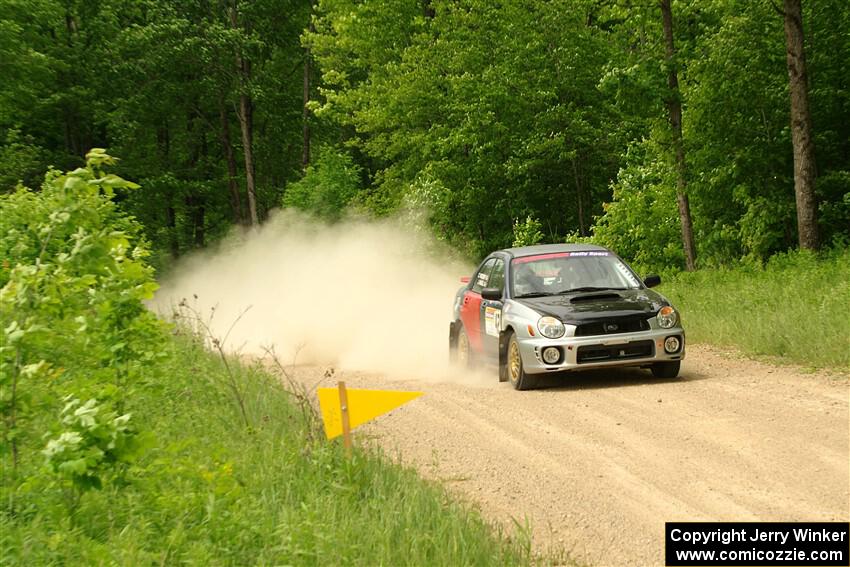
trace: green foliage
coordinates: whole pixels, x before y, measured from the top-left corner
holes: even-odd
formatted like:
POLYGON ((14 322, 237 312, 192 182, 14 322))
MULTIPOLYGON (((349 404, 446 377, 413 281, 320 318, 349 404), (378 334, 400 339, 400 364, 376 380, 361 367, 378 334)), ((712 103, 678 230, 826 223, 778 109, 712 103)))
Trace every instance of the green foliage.
POLYGON ((819 207, 819 216, 820 224, 823 229, 823 235, 824 241, 836 247, 850 247, 850 232, 841 228, 850 226, 850 171, 832 171, 820 177, 817 182, 818 192, 824 195, 830 195, 831 198, 821 200, 819 207))
POLYGON ((475 1, 430 3, 424 17, 420 3, 399 1, 392 9, 377 9, 375 4, 336 0, 320 3, 315 32, 305 34, 324 75, 323 104, 316 104, 316 113, 356 132, 349 142, 367 156, 374 187, 368 203, 379 214, 408 203, 411 192, 420 191, 423 183, 438 189, 435 206, 429 208, 436 234, 444 235, 452 244, 478 255, 513 242, 512 220, 530 215, 540 220, 549 235, 564 235, 579 221, 575 205, 582 191, 587 223, 617 166, 604 154, 619 151, 624 142, 611 101, 597 89, 603 62, 610 52, 604 32, 585 25, 585 3, 524 5, 475 1))
POLYGON ((773 253, 790 248, 796 242, 792 154, 788 116, 787 74, 782 19, 768 2, 755 2, 743 10, 733 4, 718 3, 710 9, 720 20, 719 25, 706 29, 701 57, 695 59, 688 69, 687 111, 684 118, 685 138, 691 142, 689 164, 693 172, 691 190, 696 230, 702 233, 701 254, 713 264, 746 255, 763 260, 773 253))
POLYGON ((136 223, 119 212, 113 202, 117 193, 137 189, 137 185, 105 171, 117 161, 100 148, 89 151, 86 166, 65 173, 49 172, 40 192, 23 188, 0 197, 0 255, 5 259, 0 277, 0 326, 5 330, 0 355, 0 405, 3 421, 3 490, 10 490, 7 506, 16 507, 15 489, 21 482, 20 467, 32 464, 33 456, 43 444, 41 432, 54 429, 52 418, 59 413, 58 403, 70 393, 98 400, 98 408, 85 407, 110 422, 83 427, 88 422, 63 420, 71 429, 59 438, 62 446, 53 444, 52 467, 69 475, 76 487, 99 486, 102 474, 129 452, 130 431, 117 415, 108 417, 112 411, 123 413, 145 380, 144 368, 159 357, 165 328, 142 304, 156 290, 152 269, 144 262, 147 252, 138 235, 140 231, 136 223), (111 439, 95 439, 111 431, 116 435, 111 439))
POLYGON ((621 169, 613 188, 613 201, 603 205, 604 214, 598 218, 594 228, 593 241, 614 250, 634 264, 635 268, 647 272, 660 272, 671 267, 680 268, 684 267, 684 257, 681 244, 681 229, 676 204, 675 180, 671 171, 658 156, 659 147, 648 140, 630 147, 625 167, 621 169))
POLYGON ((665 279, 660 289, 682 312, 689 340, 737 347, 747 353, 777 357, 804 366, 850 370, 850 325, 847 318, 847 305, 850 298, 850 252, 845 250, 826 253, 820 257, 804 252, 774 255, 765 266, 745 265, 732 269, 706 269, 665 279))
MULTIPOLYGON (((278 205, 286 182, 300 177, 302 148, 302 67, 308 56, 300 43, 300 34, 308 24, 311 3, 306 0, 260 0, 223 3, 194 4, 175 0, 107 0, 96 2, 45 0, 5 0, 0 15, 0 67, 4 81, 0 82, 0 192, 10 192, 20 180, 32 188, 50 164, 64 170, 81 166, 89 146, 108 147, 124 158, 117 173, 140 181, 145 189, 121 199, 121 206, 142 221, 158 267, 167 266, 176 256, 224 235, 232 224, 243 222, 246 209, 244 154, 237 111, 242 93, 251 95, 255 173, 260 214, 278 205), (249 65, 245 74, 237 64, 237 52, 249 65)), ((322 129, 308 116, 311 136, 320 142, 322 129)), ((318 82, 314 72, 309 82, 318 82)))
POLYGON ((512 246, 517 247, 534 245, 539 243, 543 240, 544 236, 541 231, 542 225, 539 220, 532 218, 529 214, 523 222, 515 219, 513 227, 514 238, 512 246))
POLYGON ((25 138, 18 129, 7 130, 6 139, 0 148, 0 192, 12 191, 20 181, 25 184, 33 183, 43 171, 43 149, 36 145, 31 137, 25 138))
POLYGON ((335 221, 341 217, 358 194, 361 187, 361 169, 347 153, 340 152, 328 147, 323 147, 313 165, 308 167, 303 178, 288 185, 282 203, 284 207, 291 207, 311 213, 324 220, 335 221))
POLYGON ((105 411, 93 398, 82 404, 78 399, 67 396, 61 414, 62 431, 58 436, 48 441, 43 453, 52 471, 71 480, 75 488, 82 490, 102 487, 104 476, 114 471, 118 465, 130 463, 137 457, 142 446, 142 438, 130 424, 130 414, 118 415, 113 411, 105 411))

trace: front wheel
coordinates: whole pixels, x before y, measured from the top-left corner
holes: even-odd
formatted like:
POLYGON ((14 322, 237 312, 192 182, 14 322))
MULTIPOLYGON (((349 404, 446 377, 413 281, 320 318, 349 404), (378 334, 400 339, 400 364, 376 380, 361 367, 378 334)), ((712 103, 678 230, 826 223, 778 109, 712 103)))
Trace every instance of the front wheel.
POLYGON ((533 389, 536 385, 536 381, 535 377, 526 373, 524 369, 521 356, 518 342, 515 334, 511 334, 508 345, 507 355, 505 363, 507 376, 510 383, 517 390, 524 390, 533 389))
POLYGON ((668 362, 664 362, 654 363, 651 367, 652 375, 658 378, 674 378, 678 376, 680 369, 681 361, 670 361, 668 362))

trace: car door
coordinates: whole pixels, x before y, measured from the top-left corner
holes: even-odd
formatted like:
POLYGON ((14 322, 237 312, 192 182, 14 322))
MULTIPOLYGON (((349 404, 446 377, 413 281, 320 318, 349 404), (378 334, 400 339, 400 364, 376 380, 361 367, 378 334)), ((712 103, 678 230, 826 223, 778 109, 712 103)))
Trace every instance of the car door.
POLYGON ((460 309, 460 317, 469 340, 470 347, 478 353, 483 353, 483 346, 481 332, 481 311, 482 299, 480 292, 488 284, 491 271, 496 260, 494 257, 485 261, 473 277, 470 288, 464 294, 460 309))
MULTIPOLYGON (((487 300, 482 298, 480 309, 480 334, 482 341, 483 351, 488 355, 498 357, 499 341, 499 336, 501 329, 502 311, 503 303, 502 299, 496 300, 487 300)), ((505 275, 505 261, 501 258, 496 258, 490 273, 486 287, 500 289, 504 295, 505 275)))

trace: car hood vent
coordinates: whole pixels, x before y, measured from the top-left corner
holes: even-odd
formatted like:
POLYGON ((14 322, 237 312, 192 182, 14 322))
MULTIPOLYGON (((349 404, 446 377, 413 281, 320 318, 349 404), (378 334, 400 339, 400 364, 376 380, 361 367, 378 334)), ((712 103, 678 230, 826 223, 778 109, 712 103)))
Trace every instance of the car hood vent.
POLYGON ((619 293, 605 291, 603 292, 587 293, 574 296, 570 298, 570 303, 575 303, 585 301, 594 301, 608 299, 621 299, 622 297, 619 293))

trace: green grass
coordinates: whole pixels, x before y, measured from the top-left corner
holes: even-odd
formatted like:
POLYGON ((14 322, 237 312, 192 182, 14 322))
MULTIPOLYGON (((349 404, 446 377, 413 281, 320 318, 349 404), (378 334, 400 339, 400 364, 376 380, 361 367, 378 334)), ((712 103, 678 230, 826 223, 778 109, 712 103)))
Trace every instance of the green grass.
POLYGON ((259 367, 237 366, 233 373, 244 392, 248 429, 225 382, 227 376, 220 361, 189 339, 177 337, 168 347, 162 362, 150 368, 144 392, 136 395, 132 415, 156 434, 156 446, 128 470, 122 482, 109 481, 103 489, 84 493, 78 503, 58 481, 44 474, 36 440, 21 466, 24 482, 5 484, 0 520, 0 565, 142 565, 165 564, 220 565, 515 565, 534 563, 526 530, 509 537, 468 506, 452 500, 441 486, 421 480, 413 470, 402 468, 377 452, 356 450, 349 460, 338 445, 315 435, 315 424, 306 420, 276 378, 259 367))
POLYGON ((842 250, 819 257, 808 253, 794 253, 772 257, 765 267, 742 266, 734 269, 718 270, 702 270, 692 273, 682 273, 664 281, 659 289, 682 313, 688 340, 736 347, 745 353, 778 357, 786 361, 810 367, 850 370, 850 251, 842 250))

